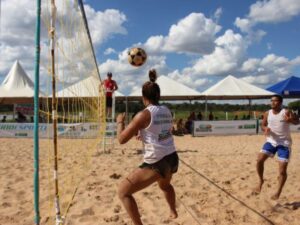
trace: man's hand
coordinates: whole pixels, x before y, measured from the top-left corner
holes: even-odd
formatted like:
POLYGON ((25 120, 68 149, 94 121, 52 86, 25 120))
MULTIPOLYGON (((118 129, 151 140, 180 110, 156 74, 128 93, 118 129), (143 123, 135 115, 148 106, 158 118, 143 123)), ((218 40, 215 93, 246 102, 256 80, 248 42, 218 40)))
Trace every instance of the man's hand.
POLYGON ((296 125, 297 124, 299 124, 299 119, 295 113, 288 111, 289 112, 285 113, 284 117, 284 121, 290 123, 292 123, 296 125))
POLYGON ((292 113, 288 112, 286 113, 285 113, 284 117, 284 121, 287 122, 291 122, 292 120, 292 113))

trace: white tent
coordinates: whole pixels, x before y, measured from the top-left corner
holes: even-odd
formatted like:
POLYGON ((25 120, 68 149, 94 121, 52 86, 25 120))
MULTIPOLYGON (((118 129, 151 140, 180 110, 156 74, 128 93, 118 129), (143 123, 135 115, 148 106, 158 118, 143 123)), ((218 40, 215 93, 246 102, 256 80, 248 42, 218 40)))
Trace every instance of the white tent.
POLYGON ((207 100, 210 99, 220 100, 229 99, 235 100, 242 99, 248 99, 249 101, 249 114, 250 116, 251 106, 251 99, 263 99, 268 98, 272 95, 274 94, 274 93, 257 87, 246 82, 240 79, 238 79, 231 75, 228 75, 228 76, 211 87, 205 91, 201 93, 204 97, 206 99, 205 104, 205 118, 207 118, 207 100))
MULTIPOLYGON (((164 100, 191 100, 199 98, 200 94, 199 92, 188 87, 168 77, 161 75, 163 76, 159 76, 156 82, 160 86, 161 94, 161 99, 164 100)), ((132 92, 128 97, 128 98, 133 100, 138 99, 140 99, 142 95, 142 91, 140 87, 139 89, 132 92)))
POLYGON ((21 97, 33 97, 34 95, 34 85, 33 83, 24 70, 21 65, 17 60, 13 65, 8 74, 5 78, 0 87, 0 98, 21 97))
POLYGON ((231 75, 230 75, 225 78, 205 91, 201 93, 201 95, 205 96, 206 99, 219 99, 217 100, 224 99, 256 99, 267 98, 274 94, 275 93, 260 88, 250 84, 240 79, 238 79, 231 75))
MULTIPOLYGON (((31 102, 33 101, 34 93, 34 85, 33 83, 24 70, 19 62, 20 61, 16 61, 5 78, 0 87, 0 102, 5 103, 27 102, 29 101, 31 102)), ((44 96, 43 95, 40 91, 40 96, 44 96)))
MULTIPOLYGON (((92 76, 89 77, 74 84, 61 90, 62 91, 57 92, 57 96, 55 97, 62 97, 66 98, 79 97, 95 97, 99 96, 99 87, 100 83, 99 79, 96 78, 92 76)), ((115 96, 116 98, 120 97, 124 97, 125 96, 121 93, 117 91, 115 91, 115 96)))

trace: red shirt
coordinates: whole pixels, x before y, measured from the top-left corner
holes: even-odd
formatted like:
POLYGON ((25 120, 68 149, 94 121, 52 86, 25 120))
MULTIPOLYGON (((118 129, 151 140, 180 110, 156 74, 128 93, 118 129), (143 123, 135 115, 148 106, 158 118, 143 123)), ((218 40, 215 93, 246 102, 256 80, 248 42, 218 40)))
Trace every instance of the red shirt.
POLYGON ((112 94, 116 87, 116 82, 114 80, 110 80, 106 79, 105 81, 104 79, 104 85, 106 93, 106 96, 111 97, 112 97, 112 94))

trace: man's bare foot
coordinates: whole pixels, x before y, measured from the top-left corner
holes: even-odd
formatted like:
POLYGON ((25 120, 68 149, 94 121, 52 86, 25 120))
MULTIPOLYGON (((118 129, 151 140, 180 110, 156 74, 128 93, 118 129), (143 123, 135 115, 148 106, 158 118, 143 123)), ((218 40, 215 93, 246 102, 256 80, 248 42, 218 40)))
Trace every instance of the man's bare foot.
POLYGON ((176 219, 178 216, 177 211, 175 210, 171 210, 170 214, 169 219, 176 219))
POLYGON ((280 194, 277 193, 272 196, 271 197, 272 200, 276 200, 279 199, 280 194))
POLYGON ((252 194, 258 195, 259 194, 260 194, 264 181, 263 179, 262 181, 260 181, 259 185, 255 188, 253 190, 252 194))

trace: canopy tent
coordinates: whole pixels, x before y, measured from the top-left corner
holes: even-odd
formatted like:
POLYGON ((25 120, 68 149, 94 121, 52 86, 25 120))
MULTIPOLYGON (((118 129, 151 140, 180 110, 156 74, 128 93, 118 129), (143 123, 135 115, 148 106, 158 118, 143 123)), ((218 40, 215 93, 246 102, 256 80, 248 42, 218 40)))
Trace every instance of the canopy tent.
MULTIPOLYGON (((65 99, 76 98, 97 98, 99 95, 99 85, 101 85, 99 79, 93 76, 90 76, 80 81, 61 90, 56 93, 56 97, 61 99, 63 102, 65 99)), ((114 93, 113 104, 112 118, 116 117, 115 116, 115 100, 120 100, 125 99, 125 96, 121 93, 119 91, 115 91, 114 93)), ((53 97, 49 94, 49 98, 53 97)))
MULTIPOLYGON (((34 85, 33 83, 24 70, 18 60, 13 64, 13 65, 9 72, 2 83, 0 87, 0 103, 5 103, 5 104, 33 102, 34 90, 34 85)), ((43 95, 40 91, 40 96, 44 96, 43 95)))
POLYGON ((300 77, 291 76, 291 77, 277 83, 267 88, 268 91, 271 91, 284 96, 285 97, 295 98, 300 97, 300 77))
MULTIPOLYGON (((84 97, 82 98, 89 97, 95 97, 99 96, 99 86, 100 84, 99 79, 92 76, 89 77, 76 83, 57 92, 57 96, 55 96, 61 98, 65 98, 84 97)), ((125 96, 121 93, 117 91, 114 92, 116 98, 125 98, 125 96)), ((50 97, 52 96, 51 94, 50 97)))
MULTIPOLYGON (((161 92, 161 100, 190 100, 199 99, 201 94, 197 91, 190 88, 166 76, 161 75, 163 76, 159 76, 156 82, 160 86, 161 92)), ((140 100, 142 95, 142 91, 141 88, 139 88, 131 93, 128 97, 128 100, 140 100)))
POLYGON ((201 93, 205 98, 206 99, 205 110, 205 116, 207 119, 207 100, 237 100, 248 99, 249 101, 249 114, 250 116, 251 106, 251 100, 254 99, 263 99, 268 98, 273 95, 274 95, 274 93, 257 87, 246 82, 240 79, 238 79, 231 75, 229 75, 222 80, 205 91, 201 93))
POLYGON ((211 87, 205 91, 201 93, 207 99, 213 99, 217 100, 228 99, 237 99, 235 100, 242 99, 261 99, 268 98, 275 93, 265 90, 250 84, 240 79, 238 79, 231 75, 228 75, 228 76, 211 87))

